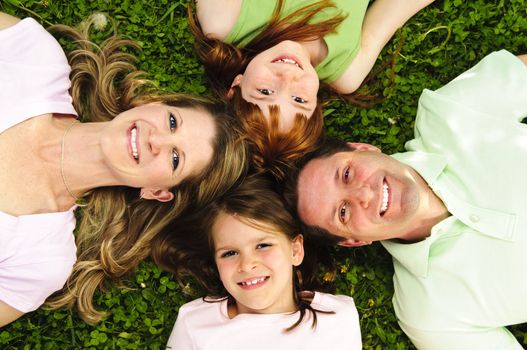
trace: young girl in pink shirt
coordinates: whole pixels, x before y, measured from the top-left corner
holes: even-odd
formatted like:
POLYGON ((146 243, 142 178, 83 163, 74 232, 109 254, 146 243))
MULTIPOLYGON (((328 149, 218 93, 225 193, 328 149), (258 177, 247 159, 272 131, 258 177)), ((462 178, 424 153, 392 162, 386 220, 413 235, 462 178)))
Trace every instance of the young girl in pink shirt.
POLYGON ((195 278, 206 291, 207 296, 183 305, 179 310, 178 318, 167 345, 167 349, 239 349, 248 345, 253 349, 284 349, 288 348, 321 349, 331 344, 334 349, 361 349, 361 340, 357 310, 351 297, 342 295, 337 296, 314 291, 318 286, 319 262, 329 267, 329 257, 322 247, 315 246, 301 235, 296 221, 285 208, 272 183, 261 177, 251 176, 239 187, 204 210, 185 219, 177 230, 178 234, 163 243, 174 248, 170 254, 155 257, 158 263, 175 273, 178 278, 189 275, 195 278))

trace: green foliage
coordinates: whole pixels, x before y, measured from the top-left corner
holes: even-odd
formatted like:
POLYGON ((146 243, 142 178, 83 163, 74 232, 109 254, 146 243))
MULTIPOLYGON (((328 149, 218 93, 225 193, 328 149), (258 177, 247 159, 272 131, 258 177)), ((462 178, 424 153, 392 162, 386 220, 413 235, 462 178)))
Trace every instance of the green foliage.
MULTIPOLYGON (((400 42, 404 40, 401 51, 396 55, 393 83, 390 78, 392 71, 389 67, 378 73, 373 84, 376 92, 385 98, 375 108, 363 109, 349 105, 338 99, 331 99, 325 107, 326 124, 329 134, 346 139, 373 143, 389 154, 403 150, 404 142, 412 138, 414 120, 419 96, 424 88, 436 89, 470 67, 491 51, 504 48, 514 53, 527 53, 527 4, 525 0, 472 0, 438 0, 409 21, 386 47, 379 59, 379 64, 390 59, 400 42)), ((75 312, 38 310, 0 330, 0 349, 163 349, 177 315, 178 307, 191 298, 176 284, 171 276, 162 272, 150 262, 144 262, 127 282, 128 288, 111 288, 96 295, 96 305, 111 312, 108 318, 96 326, 90 326, 81 321, 75 312)), ((45 25, 60 23, 75 25, 95 11, 105 13, 114 19, 120 32, 138 41, 143 49, 138 55, 140 68, 146 71, 164 89, 189 93, 202 94, 208 91, 203 69, 193 52, 193 41, 186 18, 187 1, 78 0, 63 1, 53 0, 2 0, 0 10, 21 17, 32 16, 45 25)), ((378 245, 371 247, 352 249, 337 249, 334 254, 340 268, 336 278, 337 292, 354 296, 360 314, 364 349, 413 349, 412 345, 397 325, 391 302, 393 290, 391 257, 378 245)), ((514 334, 523 344, 527 344, 527 326, 512 327, 514 334)), ((185 287, 185 292, 193 292, 193 287, 185 287)))

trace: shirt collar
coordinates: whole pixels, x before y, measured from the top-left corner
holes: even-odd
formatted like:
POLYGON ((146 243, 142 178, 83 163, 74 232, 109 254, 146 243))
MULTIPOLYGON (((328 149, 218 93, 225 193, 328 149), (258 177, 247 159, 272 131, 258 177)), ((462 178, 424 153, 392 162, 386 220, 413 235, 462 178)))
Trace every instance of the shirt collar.
POLYGON ((447 158, 443 155, 414 151, 406 152, 393 154, 392 157, 405 164, 410 166, 419 173, 428 184, 433 184, 447 165, 447 158))
POLYGON ((503 240, 514 241, 516 221, 516 215, 480 207, 462 200, 456 194, 455 189, 448 188, 449 184, 437 181, 447 164, 447 158, 442 155, 416 151, 393 154, 392 157, 410 166, 416 170, 445 204, 448 210, 452 215, 434 226, 431 231, 431 235, 422 241, 413 243, 401 243, 394 240, 381 242, 394 258, 413 274, 420 277, 427 277, 430 247, 439 238, 453 231, 461 232, 462 229, 454 229, 453 225, 463 224, 484 235, 503 240))

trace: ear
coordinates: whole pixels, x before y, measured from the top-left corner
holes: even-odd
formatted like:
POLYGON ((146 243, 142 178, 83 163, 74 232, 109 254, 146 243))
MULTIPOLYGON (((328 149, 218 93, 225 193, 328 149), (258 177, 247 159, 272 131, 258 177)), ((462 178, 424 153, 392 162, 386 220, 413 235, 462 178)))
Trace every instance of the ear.
POLYGON ((293 264, 294 266, 298 266, 302 263, 304 256, 303 236, 299 233, 293 240, 291 244, 292 254, 293 254, 292 258, 293 264))
POLYGON ((142 188, 140 192, 140 194, 141 198, 149 200, 156 200, 162 202, 166 202, 170 201, 174 198, 174 194, 171 192, 165 189, 155 188, 142 188))
POLYGON ((364 151, 381 152, 381 150, 375 146, 370 144, 362 143, 358 143, 348 142, 348 145, 352 147, 356 150, 360 151, 364 151))
POLYGON ((361 246, 368 245, 372 244, 372 241, 359 241, 351 238, 347 238, 349 239, 346 239, 337 243, 339 246, 348 247, 357 247, 361 246))
POLYGON ((232 89, 236 86, 239 86, 243 78, 243 76, 242 74, 238 74, 234 79, 228 92, 227 93, 227 98, 231 98, 232 97, 234 93, 234 89, 232 89))

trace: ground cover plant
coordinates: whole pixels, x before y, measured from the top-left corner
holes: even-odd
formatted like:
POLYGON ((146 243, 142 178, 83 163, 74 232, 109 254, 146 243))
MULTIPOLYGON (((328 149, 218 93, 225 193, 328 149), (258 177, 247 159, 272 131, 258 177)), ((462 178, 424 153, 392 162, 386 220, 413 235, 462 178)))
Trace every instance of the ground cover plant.
MULTIPOLYGON (((389 153, 403 150, 404 142, 412 138, 414 120, 418 98, 424 88, 438 88, 473 65, 480 59, 492 51, 504 48, 514 53, 527 53, 527 0, 472 0, 437 0, 434 4, 417 15, 399 31, 382 53, 379 63, 388 59, 398 46, 402 45, 396 61, 392 83, 390 67, 383 68, 377 75, 374 91, 382 95, 384 100, 373 108, 365 109, 351 106, 336 98, 332 98, 325 107, 326 126, 329 134, 346 139, 372 143, 389 153)), ((182 287, 176 284, 171 276, 147 261, 125 282, 128 288, 114 288, 96 295, 96 304, 112 313, 97 326, 90 326, 81 321, 75 312, 38 310, 0 330, 0 349, 163 349, 176 318, 178 306, 196 297, 196 290, 191 284, 182 287)), ((140 68, 144 70, 165 89, 196 94, 206 94, 208 90, 202 67, 193 53, 193 40, 188 29, 186 14, 187 0, 158 0, 154 1, 132 0, 61 0, 1 0, 0 10, 21 17, 32 16, 45 26, 58 23, 75 25, 92 13, 101 12, 112 18, 121 33, 139 41, 142 50, 138 55, 140 68)), ((334 256, 338 265, 336 280, 337 292, 354 296, 360 314, 364 349, 414 349, 397 324, 391 304, 393 270, 390 257, 378 243, 369 247, 350 249, 335 249, 334 256)), ((527 347, 527 324, 511 327, 516 337, 527 347)))

